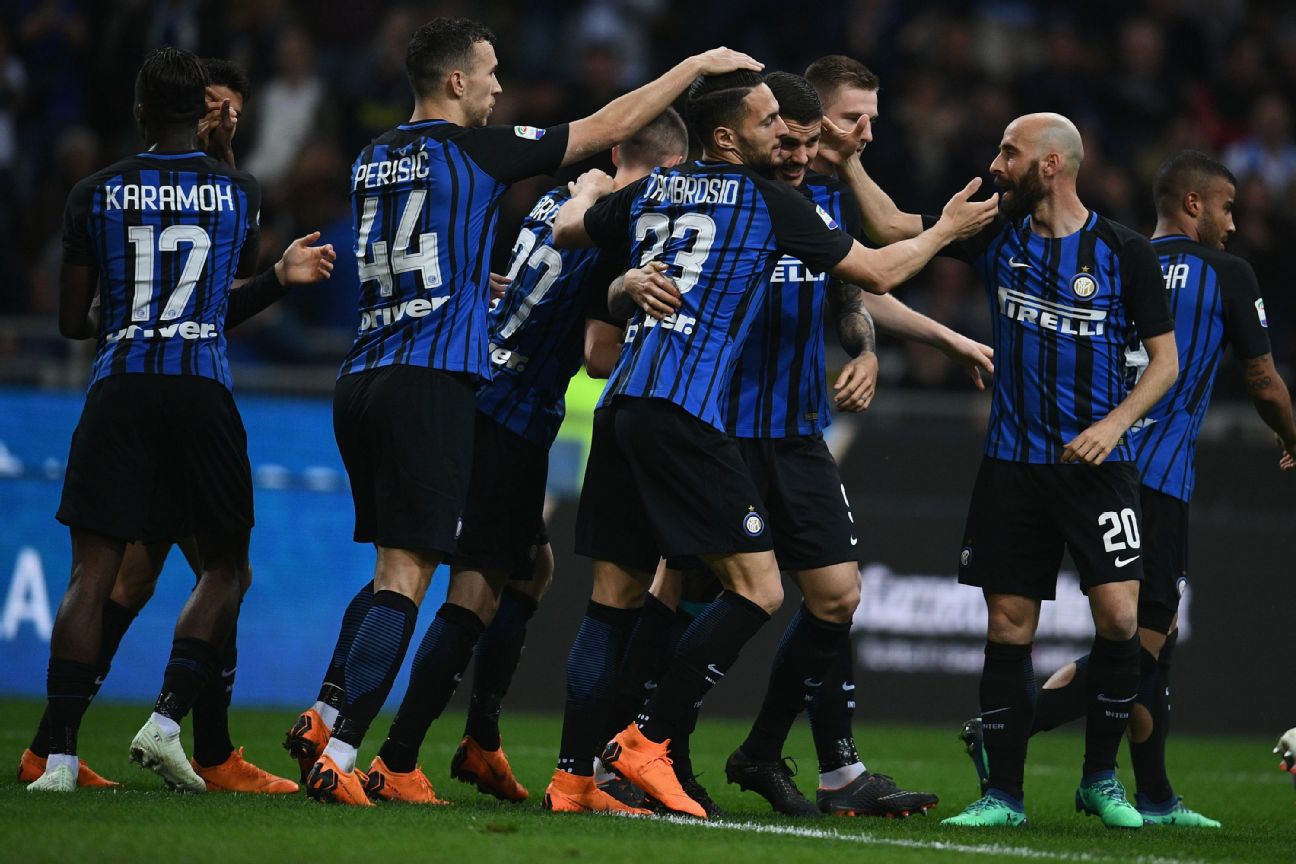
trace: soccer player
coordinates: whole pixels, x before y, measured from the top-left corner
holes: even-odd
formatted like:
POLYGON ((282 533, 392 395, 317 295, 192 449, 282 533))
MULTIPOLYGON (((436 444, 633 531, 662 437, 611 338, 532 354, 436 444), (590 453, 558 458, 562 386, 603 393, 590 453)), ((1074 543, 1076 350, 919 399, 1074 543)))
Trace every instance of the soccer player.
MULTIPOLYGON (((985 452, 972 495, 960 560, 960 582, 982 588, 988 609, 987 647, 980 692, 989 779, 987 793, 945 824, 974 827, 1025 823, 1022 780, 1035 695, 1031 649, 1041 601, 1052 598, 1064 548, 1077 562, 1096 626, 1086 693, 1086 744, 1077 805, 1111 827, 1139 828, 1143 823, 1115 776, 1115 758, 1138 687, 1137 605, 1143 563, 1138 552, 1140 522, 1134 450, 1126 432, 1168 389, 1178 373, 1173 328, 1154 251, 1146 239, 1084 207, 1074 188, 1084 152, 1079 134, 1068 119, 1052 113, 1018 117, 1006 129, 990 171, 1003 191, 1001 217, 975 238, 948 251, 976 266, 991 300, 998 366, 985 452), (1137 334, 1150 355, 1147 370, 1131 390, 1124 380, 1124 346, 1137 334)), ((843 166, 863 207, 866 225, 884 239, 896 239, 921 229, 923 218, 902 212, 863 172, 856 159, 843 166)))
MULTIPOLYGON (((596 177, 585 175, 554 225, 557 246, 595 244, 620 250, 631 263, 663 260, 684 301, 678 311, 660 321, 636 313, 598 411, 578 517, 578 550, 595 559, 595 585, 590 608, 568 660, 568 683, 597 681, 586 704, 606 703, 607 681, 625 647, 611 642, 612 622, 642 603, 643 590, 659 558, 700 557, 716 574, 727 590, 701 613, 680 640, 670 666, 639 718, 609 742, 601 761, 669 809, 706 819, 705 811, 684 792, 669 763, 669 738, 680 717, 706 694, 783 598, 764 505, 734 442, 724 434, 721 404, 739 351, 764 300, 769 275, 783 253, 794 255, 810 268, 884 292, 908 279, 946 242, 975 232, 992 218, 994 201, 970 203, 976 180, 949 202, 939 223, 919 237, 881 250, 867 250, 821 217, 803 195, 763 174, 776 163, 779 136, 787 132, 773 95, 757 74, 744 71, 704 78, 689 94, 689 122, 703 145, 703 162, 658 173, 615 193, 596 177)), ((560 753, 559 770, 582 774, 593 769, 585 753, 560 753)), ((595 735, 606 704, 588 731, 595 735)))
MULTIPOLYGON (((564 417, 564 392, 581 363, 586 307, 605 303, 609 284, 619 275, 624 263, 599 249, 556 250, 551 243, 553 219, 571 196, 565 185, 541 196, 522 224, 506 279, 513 280, 505 297, 489 314, 490 354, 494 377, 478 387, 473 462, 463 529, 451 569, 451 578, 507 585, 500 599, 501 610, 482 634, 471 707, 463 740, 451 763, 451 775, 503 800, 524 801, 528 791, 517 782, 502 749, 498 723, 499 707, 521 653, 526 618, 536 609, 537 589, 552 575, 553 559, 543 519, 548 453, 564 417)), ((371 799, 432 803, 431 785, 417 767, 417 753, 431 722, 442 712, 467 664, 475 639, 438 645, 443 655, 424 663, 431 680, 411 683, 387 738, 369 770, 366 791, 371 799)), ((656 168, 677 165, 687 154, 687 134, 682 119, 670 108, 612 150, 618 187, 634 182, 656 168)), ((564 809, 564 793, 550 789, 545 800, 550 809, 564 809)), ((450 605, 438 614, 438 623, 457 608, 450 605)))
MULTIPOLYGON (((775 810, 786 815, 817 816, 824 812, 858 815, 903 815, 936 806, 935 795, 901 791, 888 776, 867 772, 856 753, 850 727, 849 671, 830 675, 826 669, 851 662, 849 630, 859 593, 857 534, 842 480, 821 433, 831 420, 824 369, 823 320, 825 299, 834 308, 844 347, 852 357, 833 385, 837 410, 862 411, 871 397, 876 368, 874 327, 859 289, 810 271, 794 258, 784 257, 772 274, 766 300, 736 366, 725 405, 725 431, 734 438, 769 510, 779 568, 791 571, 805 598, 776 655, 767 693, 751 733, 725 764, 728 780, 767 798, 775 810), (822 763, 841 762, 824 770, 815 806, 799 792, 782 757, 782 748, 797 713, 822 696, 826 704, 813 714, 816 747, 822 763)), ((789 131, 780 137, 779 179, 798 189, 853 236, 860 234, 858 204, 841 182, 808 169, 818 154, 823 109, 817 91, 803 77, 778 71, 765 76, 789 131)), ((974 370, 985 366, 988 348, 961 337, 885 295, 873 299, 894 302, 950 345, 966 345, 964 359, 974 370)), ((655 318, 678 305, 680 298, 669 283, 657 288, 649 282, 643 308, 655 318)), ((626 288, 637 299, 645 274, 637 269, 627 274, 626 288)), ((681 745, 679 735, 672 740, 672 757, 681 745)), ((658 273, 651 280, 669 281, 658 273)))
MULTIPOLYGON (((1280 757, 1279 769, 1287 772, 1296 775, 1296 726, 1285 732, 1279 739, 1272 752, 1280 757)), ((1290 463, 1288 469, 1296 467, 1296 463, 1290 463)))
MULTIPOLYGON (((368 807, 361 777, 354 770, 356 750, 387 695, 410 641, 417 610, 437 565, 456 552, 472 464, 476 382, 491 377, 488 317, 488 264, 499 200, 510 183, 575 162, 628 137, 660 113, 697 75, 758 66, 747 55, 721 48, 687 59, 658 79, 572 124, 549 128, 485 126, 500 89, 492 31, 469 19, 437 18, 416 30, 409 44, 406 63, 416 102, 410 121, 382 135, 363 150, 354 165, 351 180, 361 290, 358 333, 340 371, 335 394, 335 432, 351 485, 356 512, 355 541, 375 544, 377 554, 371 603, 355 627, 345 659, 345 687, 329 741, 307 777, 307 794, 317 799, 368 807)), ((430 706, 440 699, 453 657, 472 645, 494 613, 501 585, 472 570, 453 573, 448 596, 416 654, 410 690, 425 694, 430 706)), ((290 733, 288 744, 300 756, 311 753, 319 741, 290 733)))
MULTIPOLYGON (((130 541, 153 543, 192 533, 203 572, 177 623, 175 638, 155 710, 130 745, 131 760, 158 773, 172 788, 203 793, 208 788, 189 763, 179 742, 179 725, 196 700, 233 626, 247 570, 247 547, 252 518, 251 479, 242 424, 231 396, 223 329, 233 279, 252 273, 258 238, 259 188, 251 177, 196 151, 196 127, 205 110, 206 70, 193 54, 166 46, 149 54, 137 76, 135 114, 148 150, 87 177, 70 192, 65 222, 59 330, 68 338, 99 340, 86 405, 72 441, 58 518, 71 529, 74 569, 55 622, 48 675, 50 746, 45 773, 28 788, 39 791, 73 791, 80 770, 75 748, 79 723, 93 695, 101 661, 104 611, 130 541), (97 288, 101 305, 91 311, 97 288)), ((269 270, 257 280, 275 279, 269 270)))
MULTIPOLYGON (((219 674, 210 674, 193 708, 195 752, 191 764, 210 790, 278 794, 297 792, 297 784, 267 772, 243 758, 243 748, 236 749, 230 740, 228 712, 237 665, 237 640, 233 629, 218 658, 219 674)), ((170 541, 150 545, 134 543, 128 544, 112 592, 104 607, 99 667, 93 697, 107 677, 114 654, 131 623, 150 599, 172 545, 170 541)), ((232 141, 251 88, 247 76, 237 64, 218 58, 205 58, 201 61, 208 76, 205 116, 197 124, 198 144, 207 154, 233 167, 232 141)), ((286 281, 258 279, 233 289, 225 319, 226 331, 283 297, 295 281, 312 282, 328 276, 333 256, 331 247, 307 248, 318 235, 309 235, 290 244, 274 273, 286 281)), ((32 782, 44 772, 49 749, 49 711, 44 712, 30 747, 22 754, 18 774, 20 782, 32 782)), ((77 777, 78 786, 107 787, 119 785, 101 777, 81 760, 77 777)), ((192 536, 178 542, 197 580, 202 572, 192 536)))
MULTIPOLYGON (((1132 436, 1135 462, 1139 470, 1143 544, 1130 544, 1130 550, 1143 556, 1144 580, 1139 596, 1140 682, 1130 721, 1129 750, 1137 786, 1135 804, 1145 824, 1219 828, 1220 823, 1183 806, 1167 776, 1164 750, 1169 729, 1169 678, 1177 631, 1177 610, 1188 572, 1188 507, 1195 484, 1195 446, 1224 350, 1230 346, 1243 366, 1247 387, 1258 413, 1278 437, 1285 453, 1279 467, 1289 466, 1296 451, 1296 424, 1287 387, 1274 367, 1262 297, 1250 265, 1223 250, 1234 229, 1232 210, 1237 181, 1222 163, 1198 151, 1181 151, 1160 167, 1152 190, 1159 219, 1152 240, 1158 254, 1174 319, 1180 372, 1175 386, 1151 409, 1132 436)), ((1084 715, 1090 657, 1083 657, 1054 674, 1039 693, 1032 732, 1046 731, 1084 715)), ((976 753, 978 733, 975 719, 964 732, 972 752, 976 753)))

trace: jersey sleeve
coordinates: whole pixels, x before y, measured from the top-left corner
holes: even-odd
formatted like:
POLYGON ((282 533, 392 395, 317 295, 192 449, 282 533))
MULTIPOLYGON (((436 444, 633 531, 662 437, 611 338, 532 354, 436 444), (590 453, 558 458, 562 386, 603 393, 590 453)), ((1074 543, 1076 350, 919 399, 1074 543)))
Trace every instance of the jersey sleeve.
POLYGON ((488 126, 471 130, 462 137, 454 139, 477 165, 500 182, 510 184, 532 176, 554 173, 562 164, 567 148, 569 129, 568 123, 543 129, 527 126, 488 126))
POLYGON ((644 180, 639 180, 601 199, 586 211, 584 218, 584 226, 587 233, 597 245, 609 251, 628 257, 629 227, 633 203, 641 190, 644 180))
MULTIPOLYGON (((949 257, 971 264, 976 264, 987 251, 994 240, 1003 230, 1007 222, 1001 215, 996 215, 995 219, 979 232, 971 237, 954 241, 941 249, 937 254, 942 257, 949 257)), ((938 221, 939 217, 930 215, 921 215, 921 222, 923 231, 931 229, 938 221)))
POLYGON ((1124 245, 1120 256, 1122 300, 1129 319, 1134 325, 1141 340, 1173 331, 1174 321, 1165 289, 1163 276, 1155 249, 1147 239, 1139 235, 1133 235, 1124 245))
POLYGON ((1248 262, 1231 256, 1226 263, 1216 265, 1223 302, 1225 333, 1239 359, 1251 359, 1271 353, 1271 346, 1268 334, 1264 303, 1254 272, 1248 262))
POLYGON ((811 268, 817 270, 830 270, 842 261, 850 252, 855 241, 828 214, 790 187, 780 184, 770 183, 759 186, 769 214, 776 244, 781 251, 797 258, 811 268))
POLYGON ((624 322, 616 320, 608 310, 608 288, 626 269, 627 263, 622 257, 607 250, 601 250, 587 278, 588 296, 585 311, 585 317, 590 320, 595 320, 620 327, 624 322))
POLYGON ((62 241, 64 263, 89 266, 96 263, 93 245, 88 226, 88 217, 95 186, 83 180, 70 191, 64 212, 62 241))
POLYGON ((255 275, 259 255, 261 194, 258 182, 249 175, 244 174, 238 181, 247 199, 247 206, 245 232, 243 244, 239 254, 238 263, 235 274, 236 278, 249 278, 255 275))

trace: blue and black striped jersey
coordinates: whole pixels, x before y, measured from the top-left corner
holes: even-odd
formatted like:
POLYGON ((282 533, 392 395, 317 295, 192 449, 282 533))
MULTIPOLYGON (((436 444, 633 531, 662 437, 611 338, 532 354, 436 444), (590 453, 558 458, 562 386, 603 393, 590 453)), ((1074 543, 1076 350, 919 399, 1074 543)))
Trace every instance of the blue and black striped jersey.
POLYGON ((1135 459, 1144 485, 1186 502, 1191 498, 1195 481, 1195 445, 1209 402, 1224 349, 1230 344, 1240 359, 1252 359, 1271 352, 1263 301, 1251 265, 1239 257, 1203 245, 1180 234, 1152 240, 1163 271, 1165 288, 1174 319, 1180 371, 1176 382, 1132 432, 1135 459))
POLYGON ((481 384, 477 392, 477 409, 518 435, 547 450, 551 446, 564 417, 564 393, 582 361, 586 310, 596 292, 605 306, 609 284, 624 270, 624 261, 594 248, 556 250, 552 245, 553 221, 560 207, 571 198, 565 186, 542 195, 525 219, 513 248, 508 276, 513 280, 504 298, 489 314, 489 345, 494 378, 481 384))
POLYGON ((254 178, 200 153, 145 153, 124 159, 80 181, 70 192, 64 216, 63 253, 64 263, 94 267, 98 270, 100 329, 89 383, 114 374, 140 373, 205 376, 232 388, 224 332, 227 307, 233 279, 253 274, 259 241, 260 190, 254 178))
POLYGON ((489 261, 501 197, 512 182, 558 169, 566 152, 567 125, 542 130, 523 126, 462 127, 439 119, 398 126, 371 142, 357 158, 350 173, 356 257, 361 281, 358 328, 352 347, 341 366, 340 376, 394 364, 429 367, 490 378, 486 320, 489 300, 489 261))
POLYGON ((695 163, 685 167, 659 170, 594 205, 585 215, 585 230, 598 244, 610 248, 629 248, 628 265, 638 267, 652 260, 664 261, 684 300, 679 311, 659 322, 638 311, 628 324, 624 345, 604 392, 601 405, 619 396, 667 399, 717 429, 724 429, 723 412, 734 364, 756 316, 762 307, 771 276, 783 254, 794 255, 815 271, 832 269, 849 253, 853 240, 796 190, 744 166, 724 163, 695 163))
MULTIPOLYGON (((812 269, 793 257, 784 255, 773 270, 762 310, 758 315, 737 362, 725 406, 725 430, 730 436, 748 438, 777 438, 819 434, 831 421, 824 356, 824 305, 831 279, 825 271, 812 269)), ((859 206, 846 185, 835 178, 808 172, 799 190, 851 236, 860 236, 859 206)))
MULTIPOLYGON (((996 371, 985 455, 1005 460, 1032 463, 1057 463, 1067 442, 1112 411, 1130 392, 1124 351, 1137 340, 1172 331, 1173 327, 1155 252, 1147 238, 1093 212, 1080 230, 1063 238, 1046 238, 1031 231, 1029 216, 1013 224, 999 218, 971 239, 950 245, 946 252, 974 264, 987 291, 993 325, 996 371)), ((1133 454, 1128 435, 1121 438, 1107 460, 1131 461, 1133 454)))

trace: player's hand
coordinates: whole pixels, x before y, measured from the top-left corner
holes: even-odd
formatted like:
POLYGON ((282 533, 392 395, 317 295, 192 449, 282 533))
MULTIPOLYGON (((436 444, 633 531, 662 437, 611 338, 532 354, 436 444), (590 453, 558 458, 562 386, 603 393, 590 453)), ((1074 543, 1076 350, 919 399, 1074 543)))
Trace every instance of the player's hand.
POLYGON ((1075 463, 1080 462, 1096 466, 1102 464, 1109 455, 1126 430, 1119 422, 1107 417, 1091 425, 1063 447, 1062 463, 1075 463))
POLYGON ((982 375, 991 376, 995 373, 993 363, 994 351, 992 347, 971 339, 951 330, 951 335, 941 349, 947 357, 963 366, 977 389, 984 390, 985 384, 982 375))
POLYGON ((971 196, 976 193, 982 184, 981 178, 976 177, 950 199, 943 209, 940 221, 953 231, 955 240, 965 239, 974 235, 992 222, 997 212, 998 198, 997 193, 982 201, 971 201, 971 196))
POLYGON ((590 194, 596 199, 602 198, 614 191, 615 185, 613 178, 600 169, 591 169, 581 174, 576 181, 568 183, 568 189, 573 198, 584 194, 590 194))
POLYGON ((818 155, 833 166, 840 166, 863 150, 866 143, 863 136, 870 119, 863 115, 852 128, 847 130, 837 126, 826 115, 822 119, 820 146, 818 155))
POLYGON ((665 274, 668 265, 660 261, 651 261, 642 267, 627 271, 624 278, 624 290, 645 313, 655 319, 660 320, 675 313, 682 304, 682 296, 673 280, 665 274))
POLYGON ((1279 769, 1296 775, 1296 726, 1284 732, 1273 749, 1274 754, 1280 755, 1279 769))
POLYGON ((1284 471, 1288 471, 1296 468, 1296 441, 1286 442, 1279 436, 1275 436, 1279 447, 1283 451, 1280 457, 1279 466, 1280 470, 1284 471))
POLYGON ((705 75, 718 75, 743 69, 754 71, 762 71, 764 65, 745 53, 726 48, 722 46, 697 55, 693 59, 698 67, 698 74, 705 75))
POLYGON ((492 272, 489 275, 490 299, 492 306, 504 297, 512 280, 505 276, 492 272))
POLYGON ((293 241, 285 250, 280 260, 275 265, 276 275, 282 285, 299 284, 310 284, 330 278, 336 257, 332 244, 325 244, 318 246, 310 245, 320 239, 321 234, 318 230, 293 241))
POLYGON ((834 384, 834 403, 837 410, 854 413, 862 412, 868 408, 875 394, 878 370, 878 362, 876 354, 871 351, 866 351, 851 360, 844 366, 834 384))
POLYGON ((217 158, 227 159, 232 162, 232 140, 237 129, 238 112, 233 109, 229 99, 217 99, 209 87, 206 93, 206 100, 207 113, 199 120, 197 133, 200 149, 217 158))

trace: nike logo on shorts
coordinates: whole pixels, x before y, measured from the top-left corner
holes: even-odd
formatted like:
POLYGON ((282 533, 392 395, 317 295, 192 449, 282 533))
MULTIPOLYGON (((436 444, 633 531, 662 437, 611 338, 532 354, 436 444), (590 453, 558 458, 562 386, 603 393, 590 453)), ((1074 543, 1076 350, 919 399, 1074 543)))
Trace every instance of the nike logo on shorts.
POLYGON ((1137 555, 1127 559, 1123 559, 1119 557, 1116 558, 1114 563, 1117 568, 1122 568, 1139 559, 1142 555, 1137 555))

